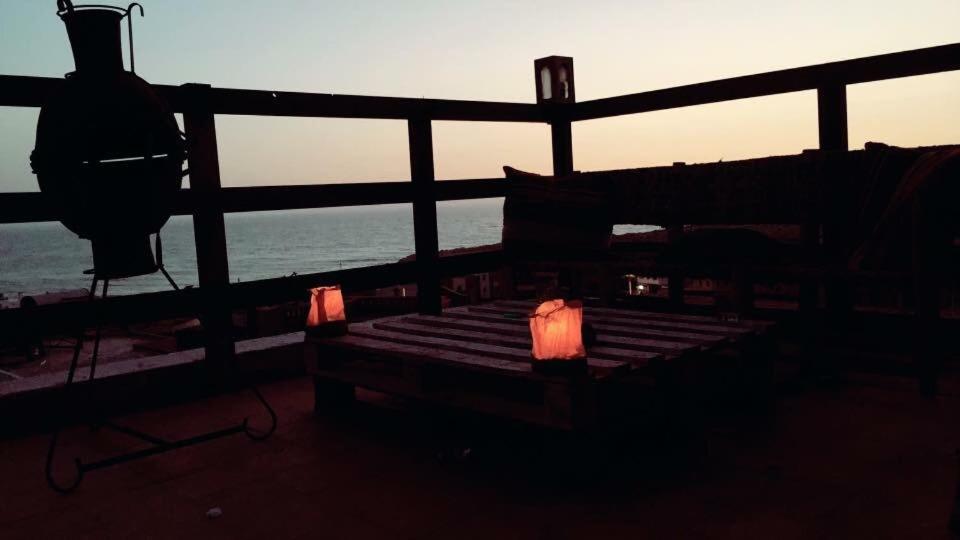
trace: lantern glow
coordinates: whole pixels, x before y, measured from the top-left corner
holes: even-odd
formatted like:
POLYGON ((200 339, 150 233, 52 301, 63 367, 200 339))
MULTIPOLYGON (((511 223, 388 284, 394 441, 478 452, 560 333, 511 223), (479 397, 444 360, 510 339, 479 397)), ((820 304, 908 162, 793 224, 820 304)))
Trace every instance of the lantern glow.
POLYGON ((586 353, 582 337, 582 303, 578 301, 567 301, 559 299, 542 302, 530 317, 530 329, 533 343, 532 354, 535 365, 538 361, 559 360, 571 360, 585 358, 586 353))
POLYGON ((337 334, 346 332, 346 319, 344 302, 340 285, 316 287, 310 290, 310 306, 306 323, 306 330, 310 333, 337 334))

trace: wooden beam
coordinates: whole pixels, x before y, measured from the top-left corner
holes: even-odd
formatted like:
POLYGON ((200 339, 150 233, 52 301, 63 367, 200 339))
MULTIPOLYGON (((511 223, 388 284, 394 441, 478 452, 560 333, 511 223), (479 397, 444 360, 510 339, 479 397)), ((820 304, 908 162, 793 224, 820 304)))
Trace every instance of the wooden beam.
POLYGON ((939 375, 942 367, 944 352, 938 342, 939 335, 941 274, 944 263, 943 250, 952 240, 946 232, 947 226, 936 216, 930 196, 923 193, 914 200, 911 215, 911 265, 915 315, 913 321, 913 353, 920 391, 924 396, 931 397, 937 395, 939 375))
MULTIPOLYGON (((273 116, 349 118, 390 119, 428 118, 437 120, 507 122, 543 122, 547 120, 543 109, 535 104, 519 103, 389 97, 219 88, 209 88, 210 111, 214 114, 273 116)), ((0 75, 0 106, 40 107, 63 86, 65 80, 58 78, 32 77, 0 75)), ((175 112, 182 112, 191 106, 189 91, 179 86, 153 85, 154 89, 171 105, 175 112)))
MULTIPOLYGON (((388 182, 271 186, 221 188, 217 201, 210 201, 208 197, 202 197, 188 189, 181 190, 174 202, 173 215, 190 215, 205 203, 214 205, 225 213, 388 204, 409 203, 413 201, 413 187, 410 181, 388 182)), ((0 193, 0 224, 57 221, 56 217, 42 192, 0 193)), ((506 190, 506 181, 500 178, 438 181, 435 186, 438 201, 504 197, 506 190)))
MULTIPOLYGON (((13 337, 28 324, 51 334, 63 331, 71 331, 88 325, 97 309, 105 324, 141 322, 196 315, 202 311, 206 293, 200 288, 110 297, 94 306, 84 302, 67 303, 39 306, 29 313, 21 309, 0 309, 0 337, 7 338, 13 337)), ((417 275, 416 262, 401 262, 359 268, 282 277, 229 284, 223 295, 223 306, 227 310, 274 304, 294 300, 306 301, 309 288, 324 284, 339 283, 348 294, 384 287, 415 282, 417 275)), ((447 277, 497 270, 503 262, 502 251, 496 249, 463 255, 439 257, 438 276, 447 277)))
POLYGON ((817 88, 819 146, 820 150, 831 151, 847 151, 849 147, 848 139, 846 86, 842 84, 830 84, 817 88))
MULTIPOLYGON (((672 309, 678 310, 682 308, 685 303, 684 292, 685 287, 686 273, 681 268, 674 268, 669 271, 668 276, 668 299, 672 309)), ((679 241, 683 235, 683 225, 672 225, 667 228, 667 239, 669 244, 673 244, 679 241)))
POLYGON ((230 283, 225 230, 223 213, 216 204, 209 204, 218 199, 221 185, 217 142, 214 116, 210 109, 210 86, 190 84, 183 87, 190 97, 189 104, 184 114, 191 192, 201 203, 194 208, 193 219, 199 283, 203 294, 203 306, 201 319, 204 329, 206 358, 211 362, 220 363, 228 361, 234 354, 231 314, 224 306, 225 289, 230 283))
POLYGON ((418 306, 421 314, 439 314, 442 308, 437 263, 439 257, 433 153, 431 120, 423 118, 408 121, 409 149, 412 184, 414 189, 413 208, 416 260, 418 271, 417 284, 418 306))
MULTIPOLYGON (((842 84, 832 84, 817 88, 818 108, 818 125, 820 150, 830 152, 846 152, 849 146, 848 139, 846 86, 842 84)), ((822 240, 824 253, 836 264, 843 264, 850 251, 851 230, 853 226, 850 209, 843 208, 841 212, 830 212, 822 224, 822 240)), ((839 331, 846 323, 853 308, 852 292, 848 283, 842 278, 829 279, 825 284, 826 305, 830 316, 830 327, 839 331)), ((827 193, 836 193, 829 198, 842 201, 843 186, 838 184, 847 182, 848 179, 835 176, 824 180, 824 186, 827 193)))
POLYGON ((757 74, 601 99, 580 102, 574 106, 572 120, 577 121, 676 108, 815 89, 833 85, 845 85, 951 71, 960 69, 960 43, 939 46, 757 74))
MULTIPOLYGON (((571 121, 583 120, 815 89, 832 84, 852 84, 951 71, 960 69, 960 44, 945 45, 708 82, 582 102, 571 106, 571 121)), ((425 117, 437 120, 542 122, 551 120, 547 109, 533 104, 326 94, 211 88, 212 110, 215 114, 398 119, 425 117)), ((54 78, 0 75, 0 106, 41 107, 63 84, 63 79, 54 78)), ((155 85, 154 87, 178 112, 182 112, 188 99, 182 87, 155 85)))
POLYGON ((46 196, 38 192, 27 192, 25 193, 0 193, 0 224, 54 221, 59 220, 52 204, 48 202, 46 196))
POLYGON ((551 130, 553 173, 556 176, 562 176, 570 174, 574 171, 572 140, 571 121, 561 119, 550 122, 551 130))

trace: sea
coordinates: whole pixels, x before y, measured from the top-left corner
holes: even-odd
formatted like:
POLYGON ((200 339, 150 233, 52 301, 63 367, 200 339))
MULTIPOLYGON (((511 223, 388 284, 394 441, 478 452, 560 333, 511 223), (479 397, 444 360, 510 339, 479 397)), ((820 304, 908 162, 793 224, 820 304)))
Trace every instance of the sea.
MULTIPOLYGON (((367 266, 395 262, 414 252, 412 209, 410 204, 386 205, 227 214, 225 220, 230 277, 235 282, 367 266)), ((0 292, 3 304, 11 308, 21 295, 89 288, 91 279, 82 272, 92 267, 91 245, 56 222, 0 225, 0 292)), ((437 208, 439 246, 442 250, 499 243, 501 235, 503 198, 439 202, 437 208)), ((161 231, 165 267, 180 286, 196 285, 198 280, 191 216, 173 216, 161 231)), ((169 286, 160 273, 110 282, 110 295, 117 295, 169 290, 169 286)), ((640 232, 655 229, 649 226, 616 226, 614 233, 640 232)))

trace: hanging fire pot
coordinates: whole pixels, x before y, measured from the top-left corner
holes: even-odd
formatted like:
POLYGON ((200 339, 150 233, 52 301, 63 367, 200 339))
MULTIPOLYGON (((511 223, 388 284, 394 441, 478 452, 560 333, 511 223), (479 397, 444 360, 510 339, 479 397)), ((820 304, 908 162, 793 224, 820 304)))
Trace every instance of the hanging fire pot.
MULTIPOLYGON (((119 278, 151 273, 159 269, 150 245, 150 235, 158 232, 169 218, 174 199, 181 187, 185 154, 184 139, 172 111, 147 82, 123 67, 120 33, 122 19, 132 17, 133 3, 126 9, 107 6, 73 6, 69 0, 58 0, 58 14, 65 23, 77 70, 67 75, 61 90, 51 97, 41 109, 37 126, 36 145, 30 159, 40 187, 64 225, 82 238, 91 240, 95 274, 102 278, 119 278)), ((133 47, 131 42, 131 71, 133 67, 133 47)))

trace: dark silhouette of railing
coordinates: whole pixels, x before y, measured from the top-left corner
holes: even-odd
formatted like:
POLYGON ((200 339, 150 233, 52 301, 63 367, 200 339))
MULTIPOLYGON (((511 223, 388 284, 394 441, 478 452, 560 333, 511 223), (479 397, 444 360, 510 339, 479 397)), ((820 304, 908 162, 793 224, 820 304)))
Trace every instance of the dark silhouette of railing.
MULTIPOLYGON (((181 192, 175 213, 193 215, 200 288, 178 292, 161 292, 111 298, 98 307, 98 317, 105 322, 133 321, 199 314, 208 330, 207 354, 229 354, 233 348, 228 329, 230 309, 304 297, 306 288, 325 283, 341 283, 347 292, 416 281, 420 312, 440 311, 440 277, 493 269, 502 262, 498 251, 440 258, 438 254, 436 201, 498 197, 505 193, 503 179, 434 181, 432 120, 543 123, 551 125, 554 174, 565 174, 572 170, 571 122, 808 90, 817 90, 820 149, 847 150, 846 85, 949 71, 960 69, 960 43, 934 47, 740 77, 583 102, 531 104, 321 94, 212 88, 197 84, 155 87, 177 112, 183 113, 189 151, 190 188, 181 192), (218 114, 235 115, 396 119, 408 121, 411 181, 230 188, 221 187, 214 116, 218 114), (416 261, 239 283, 230 283, 223 213, 379 204, 413 203, 416 261)), ((0 106, 40 107, 63 83, 62 79, 0 75, 0 106)), ((47 221, 56 219, 40 193, 0 193, 0 223, 47 221)), ((91 323, 93 314, 87 304, 43 306, 31 314, 36 323, 53 331, 91 323)), ((0 334, 21 327, 23 314, 17 309, 0 311, 0 334)), ((814 294, 808 288, 801 296, 814 294)))

